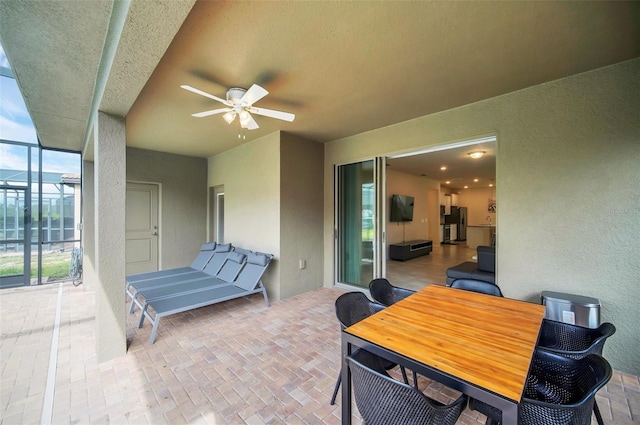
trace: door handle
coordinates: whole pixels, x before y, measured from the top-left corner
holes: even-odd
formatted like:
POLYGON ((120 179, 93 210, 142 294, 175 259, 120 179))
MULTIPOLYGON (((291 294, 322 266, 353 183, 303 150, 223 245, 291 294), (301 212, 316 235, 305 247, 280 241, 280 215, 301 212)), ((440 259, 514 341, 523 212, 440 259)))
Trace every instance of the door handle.
POLYGON ((158 233, 159 232, 156 231, 152 232, 152 235, 158 235, 158 233))

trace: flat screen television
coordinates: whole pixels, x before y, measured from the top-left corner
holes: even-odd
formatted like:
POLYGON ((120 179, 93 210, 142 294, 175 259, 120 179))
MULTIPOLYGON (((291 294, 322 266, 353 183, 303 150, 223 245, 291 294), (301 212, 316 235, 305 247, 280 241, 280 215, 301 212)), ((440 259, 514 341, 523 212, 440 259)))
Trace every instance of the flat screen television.
POLYGON ((394 194, 391 199, 390 214, 390 222, 405 222, 413 220, 413 216, 414 198, 410 196, 406 196, 402 195, 394 194))

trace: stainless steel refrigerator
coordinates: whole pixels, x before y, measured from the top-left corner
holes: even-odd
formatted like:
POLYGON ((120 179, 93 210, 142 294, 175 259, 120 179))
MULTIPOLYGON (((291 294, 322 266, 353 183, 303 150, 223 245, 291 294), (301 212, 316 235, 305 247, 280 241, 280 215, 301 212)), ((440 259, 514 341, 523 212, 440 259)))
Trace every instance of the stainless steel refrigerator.
POLYGON ((467 207, 457 207, 451 206, 451 214, 445 216, 445 224, 456 224, 457 231, 456 235, 451 235, 452 239, 454 238, 458 241, 466 241, 467 214, 467 207))

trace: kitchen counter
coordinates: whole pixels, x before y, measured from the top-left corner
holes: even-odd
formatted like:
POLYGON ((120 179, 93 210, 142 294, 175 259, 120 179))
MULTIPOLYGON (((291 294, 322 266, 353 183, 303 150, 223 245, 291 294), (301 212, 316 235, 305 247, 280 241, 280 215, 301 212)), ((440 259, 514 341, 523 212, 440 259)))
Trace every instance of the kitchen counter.
POLYGON ((478 225, 467 225, 467 244, 469 248, 476 249, 480 245, 487 246, 491 246, 491 238, 492 234, 496 232, 496 225, 480 224, 478 225))

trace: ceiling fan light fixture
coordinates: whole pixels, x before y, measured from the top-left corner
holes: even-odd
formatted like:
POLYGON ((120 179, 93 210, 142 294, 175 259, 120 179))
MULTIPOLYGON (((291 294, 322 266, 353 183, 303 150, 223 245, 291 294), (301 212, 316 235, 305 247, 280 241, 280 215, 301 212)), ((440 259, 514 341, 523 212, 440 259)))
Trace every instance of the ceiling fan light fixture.
POLYGON ((223 115, 223 119, 229 124, 231 124, 234 120, 236 116, 236 112, 234 111, 229 111, 223 115))
POLYGON ((249 123, 251 118, 249 113, 245 110, 243 110, 239 113, 239 117, 240 123, 243 128, 246 128, 249 123))
POLYGON ((467 154, 473 159, 478 159, 482 157, 486 152, 484 151, 474 151, 467 154))

